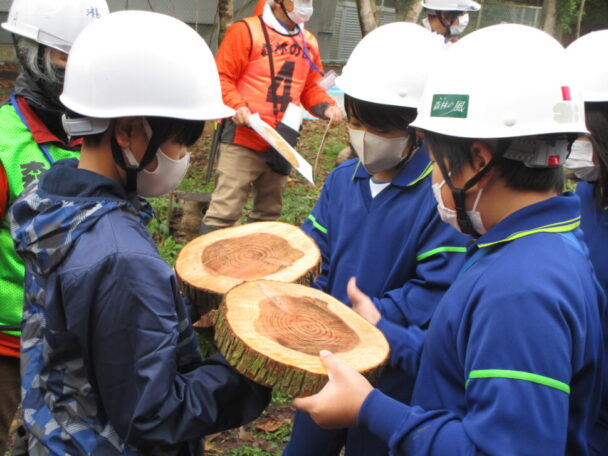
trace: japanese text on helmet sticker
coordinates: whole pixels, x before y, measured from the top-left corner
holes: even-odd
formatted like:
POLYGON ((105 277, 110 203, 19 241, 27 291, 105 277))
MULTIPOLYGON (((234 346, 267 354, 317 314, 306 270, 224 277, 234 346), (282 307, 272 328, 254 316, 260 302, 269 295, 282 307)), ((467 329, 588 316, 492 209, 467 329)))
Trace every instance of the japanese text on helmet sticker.
POLYGON ((433 96, 431 111, 431 117, 443 117, 466 118, 468 113, 469 95, 459 94, 437 94, 433 96))

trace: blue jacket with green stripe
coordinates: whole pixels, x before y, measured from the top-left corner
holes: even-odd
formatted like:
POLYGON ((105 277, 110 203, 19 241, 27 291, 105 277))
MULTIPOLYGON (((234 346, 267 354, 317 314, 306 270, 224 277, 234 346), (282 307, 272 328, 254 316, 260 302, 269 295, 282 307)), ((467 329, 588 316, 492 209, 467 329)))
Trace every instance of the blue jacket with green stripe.
POLYGON ((359 413, 358 422, 388 443, 392 454, 441 455, 582 455, 591 454, 588 439, 597 418, 603 383, 607 384, 602 365, 605 361, 603 330, 606 326, 606 301, 592 268, 579 225, 579 201, 574 194, 566 194, 527 207, 510 215, 483 235, 469 250, 467 260, 459 276, 440 302, 426 334, 411 406, 392 400, 376 389, 367 397, 359 413))
MULTIPOLYGON (((608 252, 607 248, 608 230, 608 209, 601 207, 597 198, 597 183, 591 183, 582 181, 577 184, 576 192, 581 202, 581 228, 584 234, 584 239, 589 251, 590 258, 600 284, 608 296, 608 252)), ((608 392, 604 397, 601 413, 600 423, 592 439, 592 444, 597 450, 597 454, 608 455, 608 392)), ((606 368, 608 369, 608 362, 606 368)))
POLYGON ((456 277, 464 261, 468 238, 458 233, 440 219, 431 187, 431 163, 425 149, 421 148, 390 184, 372 199, 369 182, 371 177, 358 160, 351 160, 336 168, 327 178, 321 195, 302 229, 314 239, 322 253, 322 273, 313 285, 349 305, 346 287, 349 277, 356 276, 358 288, 372 298, 384 317, 398 324, 426 327, 440 298, 456 277))

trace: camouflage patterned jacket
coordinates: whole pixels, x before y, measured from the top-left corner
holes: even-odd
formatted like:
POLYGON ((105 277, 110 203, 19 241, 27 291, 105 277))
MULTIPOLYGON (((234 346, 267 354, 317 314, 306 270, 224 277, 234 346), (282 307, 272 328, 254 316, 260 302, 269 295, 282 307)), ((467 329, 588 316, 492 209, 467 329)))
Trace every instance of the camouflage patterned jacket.
POLYGON ((204 435, 243 424, 257 416, 269 402, 269 392, 241 377, 218 356, 202 362, 184 301, 179 294, 174 271, 159 255, 144 225, 152 214, 147 202, 138 213, 118 183, 94 173, 76 168, 77 160, 64 160, 54 165, 37 184, 31 184, 11 208, 11 227, 17 250, 26 264, 24 319, 22 335, 22 387, 25 424, 30 432, 30 455, 63 454, 120 455, 125 454, 200 454, 200 440, 204 435))

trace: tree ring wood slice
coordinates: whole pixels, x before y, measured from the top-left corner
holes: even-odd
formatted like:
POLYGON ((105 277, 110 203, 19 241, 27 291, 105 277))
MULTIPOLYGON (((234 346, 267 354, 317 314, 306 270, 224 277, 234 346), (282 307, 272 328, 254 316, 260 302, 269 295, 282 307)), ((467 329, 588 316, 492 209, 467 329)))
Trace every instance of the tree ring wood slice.
POLYGON ((242 283, 227 293, 219 310, 215 331, 216 346, 229 363, 245 376, 260 384, 298 397, 316 393, 327 383, 327 375, 319 357, 320 350, 327 348, 374 383, 380 375, 389 354, 389 345, 382 333, 350 308, 324 292, 305 286, 265 280, 242 283))
POLYGON ((321 261, 320 252, 314 241, 298 227, 280 222, 258 222, 214 231, 198 237, 187 244, 180 252, 176 261, 175 268, 182 290, 197 307, 201 315, 218 307, 225 293, 232 288, 246 281, 266 279, 310 285, 320 273, 321 261))

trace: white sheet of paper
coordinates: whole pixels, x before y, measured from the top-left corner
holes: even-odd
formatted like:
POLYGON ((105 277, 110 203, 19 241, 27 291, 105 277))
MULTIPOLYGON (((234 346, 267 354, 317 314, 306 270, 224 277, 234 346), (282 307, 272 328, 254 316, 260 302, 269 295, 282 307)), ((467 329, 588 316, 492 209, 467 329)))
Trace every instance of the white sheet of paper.
POLYGON ((249 118, 251 128, 261 136, 274 148, 309 182, 314 185, 312 167, 278 132, 268 124, 260 118, 259 113, 254 113, 249 118))

